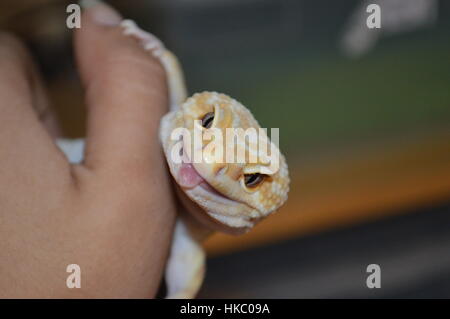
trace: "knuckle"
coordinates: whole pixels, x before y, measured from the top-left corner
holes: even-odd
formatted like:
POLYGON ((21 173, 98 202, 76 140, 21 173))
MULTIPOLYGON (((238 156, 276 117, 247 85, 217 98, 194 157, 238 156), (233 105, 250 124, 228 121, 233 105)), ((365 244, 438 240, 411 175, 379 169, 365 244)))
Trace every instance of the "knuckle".
POLYGON ((100 71, 90 84, 88 88, 88 101, 91 95, 96 95, 100 92, 114 92, 115 95, 124 95, 128 96, 132 95, 153 98, 157 95, 164 95, 166 92, 166 87, 165 72, 159 62, 137 56, 128 52, 123 52, 109 57, 105 60, 100 71))
POLYGON ((111 57, 107 64, 111 67, 108 68, 112 74, 114 78, 117 77, 121 78, 125 77, 127 79, 139 82, 151 82, 153 85, 165 78, 164 77, 164 71, 161 65, 156 61, 131 54, 127 52, 122 55, 111 57))
POLYGON ((159 60, 153 56, 150 52, 144 50, 144 49, 137 41, 133 39, 120 34, 121 40, 118 44, 116 39, 114 47, 114 54, 108 54, 108 61, 119 66, 124 65, 130 68, 130 71, 141 73, 145 73, 164 74, 164 69, 161 64, 159 60))

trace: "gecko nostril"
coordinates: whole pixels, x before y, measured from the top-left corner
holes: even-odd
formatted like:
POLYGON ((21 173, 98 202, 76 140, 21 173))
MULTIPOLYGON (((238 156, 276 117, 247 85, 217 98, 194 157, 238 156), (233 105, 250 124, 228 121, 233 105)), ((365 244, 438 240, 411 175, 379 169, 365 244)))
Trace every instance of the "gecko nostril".
POLYGON ((227 166, 225 165, 223 166, 218 166, 218 169, 217 169, 215 174, 216 176, 225 174, 227 170, 227 166))

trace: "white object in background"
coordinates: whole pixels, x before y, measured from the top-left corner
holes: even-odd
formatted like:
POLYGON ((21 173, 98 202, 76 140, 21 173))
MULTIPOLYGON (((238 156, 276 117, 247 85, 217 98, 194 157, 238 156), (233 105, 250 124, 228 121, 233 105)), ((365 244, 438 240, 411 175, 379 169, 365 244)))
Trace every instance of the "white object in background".
POLYGON ((372 14, 366 10, 374 1, 372 0, 366 0, 361 3, 352 14, 348 22, 340 39, 340 46, 344 54, 351 57, 355 57, 363 55, 371 50, 382 35, 389 35, 413 31, 417 29, 435 24, 438 13, 438 0, 379 0, 375 2, 381 9, 381 28, 376 28, 370 29, 367 25, 367 18, 372 14))

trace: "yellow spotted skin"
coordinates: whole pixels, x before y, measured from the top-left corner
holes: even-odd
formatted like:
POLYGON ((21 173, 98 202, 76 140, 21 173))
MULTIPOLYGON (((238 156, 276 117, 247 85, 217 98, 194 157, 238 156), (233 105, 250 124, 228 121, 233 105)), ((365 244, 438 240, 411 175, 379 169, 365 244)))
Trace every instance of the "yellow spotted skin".
POLYGON ((177 192, 185 210, 180 212, 175 225, 170 255, 167 262, 165 274, 168 294, 167 298, 193 298, 202 284, 205 271, 205 253, 200 243, 215 230, 237 234, 249 229, 262 219, 277 209, 286 201, 289 188, 289 180, 287 164, 277 147, 269 140, 265 131, 260 131, 260 126, 249 111, 241 104, 228 96, 214 92, 203 92, 187 98, 185 83, 181 66, 176 56, 165 48, 161 41, 151 34, 141 29, 131 20, 124 20, 121 24, 124 35, 134 37, 152 56, 160 61, 166 72, 167 85, 169 90, 170 112, 161 119, 160 138, 171 174, 178 185, 177 192), (173 139, 172 133, 178 129, 188 131, 192 137, 200 131, 202 136, 220 132, 222 136, 227 136, 227 130, 233 128, 243 130, 258 131, 257 140, 239 134, 235 137, 237 141, 235 149, 231 147, 232 143, 213 134, 210 139, 201 139, 199 143, 190 143, 190 138, 173 139), (223 145, 225 156, 233 149, 238 156, 243 154, 243 160, 237 162, 226 158, 221 161, 210 161, 217 158, 214 146, 223 145), (244 181, 244 175, 260 173, 266 176, 260 183, 249 188, 244 181), (175 160, 173 150, 180 145, 184 157, 188 157, 198 174, 192 171, 192 167, 175 160), (214 112, 214 119, 210 128, 206 128, 197 122, 210 112, 214 112), (200 183, 184 184, 181 173, 187 169, 200 183), (271 148, 269 153, 259 152, 260 145, 271 148), (197 176, 201 175, 206 183, 197 176))
MULTIPOLYGON (((193 165, 199 174, 218 192, 235 201, 234 205, 217 199, 212 195, 199 190, 185 190, 188 196, 199 205, 215 219, 231 227, 251 227, 257 222, 279 208, 287 199, 289 188, 289 179, 288 168, 284 157, 280 152, 277 146, 269 140, 265 130, 259 130, 260 126, 249 110, 237 101, 224 94, 213 92, 204 92, 195 94, 186 100, 177 111, 171 113, 170 120, 174 123, 173 127, 185 127, 193 136, 196 129, 204 134, 208 131, 216 130, 222 132, 223 140, 215 138, 202 140, 202 154, 197 157, 203 159, 199 161, 193 161, 193 165), (226 139, 227 133, 229 128, 251 129, 260 134, 256 140, 245 139, 245 135, 237 135, 234 149, 226 139), (266 176, 261 184, 254 188, 245 187, 244 174, 260 173, 266 176), (207 158, 213 158, 215 148, 209 146, 213 142, 224 147, 223 162, 207 162, 207 158), (206 129, 199 126, 201 119, 209 112, 214 112, 215 116, 211 129, 206 129), (270 164, 269 157, 258 151, 258 145, 263 145, 273 152, 268 154, 279 161, 274 169, 270 164), (245 161, 237 162, 234 156, 234 161, 228 162, 225 154, 233 154, 233 149, 235 154, 245 154, 245 161), (254 160, 249 162, 252 155, 254 160)), ((199 150, 194 148, 194 143, 192 139, 191 146, 184 141, 185 150, 189 149, 188 153, 191 161, 199 150)), ((172 173, 176 179, 178 169, 171 167, 172 173)), ((173 144, 163 142, 168 150, 173 144)))

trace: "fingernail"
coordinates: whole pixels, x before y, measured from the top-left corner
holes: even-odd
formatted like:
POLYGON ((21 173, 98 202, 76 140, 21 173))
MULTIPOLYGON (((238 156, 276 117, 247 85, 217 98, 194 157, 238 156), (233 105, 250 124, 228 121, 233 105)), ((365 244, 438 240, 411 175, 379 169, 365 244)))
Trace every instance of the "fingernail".
POLYGON ((121 15, 114 9, 102 1, 98 0, 81 0, 79 3, 84 10, 88 10, 90 16, 95 23, 99 25, 108 26, 115 26, 119 24, 122 20, 121 15))

